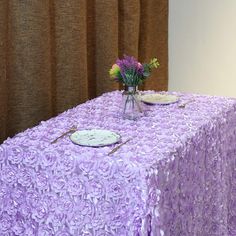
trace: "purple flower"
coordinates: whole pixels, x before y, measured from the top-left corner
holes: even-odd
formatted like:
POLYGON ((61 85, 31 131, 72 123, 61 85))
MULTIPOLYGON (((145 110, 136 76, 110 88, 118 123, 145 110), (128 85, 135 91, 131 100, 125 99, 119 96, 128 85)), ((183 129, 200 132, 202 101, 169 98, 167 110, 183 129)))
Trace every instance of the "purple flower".
POLYGON ((106 215, 109 220, 110 216, 111 215, 114 213, 114 205, 113 205, 114 203, 107 201, 106 201, 102 199, 102 200, 97 203, 97 207, 99 215, 100 214, 104 216, 102 217, 106 217, 106 215))
POLYGON ((24 156, 23 162, 26 166, 33 167, 31 166, 36 166, 36 165, 38 161, 38 159, 42 159, 38 156, 40 155, 37 151, 36 149, 31 148, 28 150, 27 151, 24 156))
POLYGON ((31 129, 27 130, 26 136, 27 135, 28 136, 30 140, 37 140, 38 141, 41 134, 38 130, 37 131, 35 127, 34 129, 31 129))
POLYGON ((81 236, 93 236, 94 234, 92 232, 85 229, 86 230, 80 230, 82 231, 78 234, 81 236))
POLYGON ((145 79, 150 75, 151 71, 152 68, 156 68, 160 65, 159 64, 156 58, 151 59, 150 63, 146 63, 142 64, 135 59, 134 57, 125 55, 123 59, 118 59, 116 62, 109 71, 110 77, 116 81, 121 82, 127 86, 136 86, 140 84, 145 79))
POLYGON ((100 229, 96 231, 95 235, 98 236, 112 236, 112 234, 106 230, 104 229, 100 229))
POLYGON ((79 169, 86 174, 90 172, 92 170, 94 163, 93 165, 92 161, 84 161, 79 164, 79 169))
POLYGON ((41 160, 41 164, 42 168, 44 168, 45 170, 45 168, 53 166, 56 162, 57 161, 56 154, 56 153, 50 150, 51 151, 46 151, 46 153, 42 156, 41 160))
POLYGON ((32 213, 32 217, 35 221, 40 222, 42 222, 46 217, 48 213, 48 207, 46 203, 44 202, 40 202, 35 206, 37 207, 33 208, 32 213))
POLYGON ((67 194, 66 195, 62 195, 62 197, 58 199, 57 198, 55 209, 56 212, 59 213, 63 212, 69 214, 67 215, 71 214, 72 211, 73 213, 74 207, 74 202, 72 198, 67 194))
POLYGON ((74 214, 72 215, 71 215, 67 221, 67 223, 70 229, 70 231, 72 234, 73 235, 78 235, 78 230, 81 230, 84 224, 84 216, 83 216, 79 214, 74 214))
POLYGON ((130 217, 130 213, 129 210, 130 212, 129 206, 133 205, 132 209, 133 208, 134 210, 135 206, 132 204, 132 200, 128 198, 126 198, 125 201, 122 201, 118 203, 120 204, 115 204, 114 207, 115 207, 113 211, 113 215, 118 214, 123 216, 123 217, 128 219, 130 217))
POLYGON ((57 204, 58 198, 57 194, 53 192, 47 192, 47 194, 43 196, 44 201, 46 202, 49 207, 50 205, 50 211, 55 211, 56 207, 57 209, 57 204))
POLYGON ((154 206, 157 205, 158 201, 159 203, 160 197, 160 192, 159 190, 155 188, 151 188, 149 192, 149 197, 148 195, 149 201, 150 206, 154 206))
POLYGON ((12 229, 16 236, 17 235, 23 235, 23 234, 25 230, 25 228, 22 222, 21 221, 17 221, 17 223, 16 221, 12 229))
POLYGON ((89 191, 89 195, 92 197, 99 199, 103 197, 105 193, 105 189, 102 184, 99 180, 95 180, 91 182, 88 190, 89 191))
POLYGON ((49 186, 48 185, 48 178, 46 174, 44 173, 38 173, 35 180, 36 180, 37 188, 39 188, 41 190, 47 190, 49 186))
POLYGON ((131 179, 135 178, 135 176, 136 172, 135 174, 136 169, 135 166, 132 165, 128 163, 120 162, 119 165, 119 171, 117 172, 118 174, 119 175, 126 178, 127 179, 131 179))
POLYGON ((72 173, 74 171, 75 165, 75 160, 74 158, 69 156, 70 155, 63 155, 62 153, 63 156, 60 161, 59 163, 60 163, 59 167, 61 171, 68 173, 72 173))
POLYGON ((12 184, 16 182, 17 178, 16 175, 17 169, 15 167, 11 166, 12 167, 8 166, 6 167, 4 167, 1 172, 1 180, 2 178, 3 182, 7 182, 8 184, 12 184))
POLYGON ((114 167, 109 162, 105 161, 100 161, 102 162, 98 162, 97 170, 99 174, 100 175, 106 179, 111 178, 113 177, 114 173, 114 167))
POLYGON ((82 201, 82 202, 80 206, 80 214, 87 217, 92 218, 94 215, 94 206, 89 200, 86 200, 82 201))
POLYGON ((236 215, 236 200, 232 199, 234 200, 231 200, 229 205, 230 207, 229 206, 229 211, 232 215, 236 215))
POLYGON ((69 179, 68 184, 68 192, 72 195, 80 196, 84 194, 85 192, 85 187, 83 183, 81 181, 79 177, 80 176, 74 175, 69 179))
POLYGON ((113 216, 110 222, 110 227, 114 229, 120 228, 124 225, 123 224, 121 216, 117 215, 115 216, 113 216))
POLYGON ((32 189, 32 190, 27 191, 26 196, 25 194, 26 198, 26 202, 33 207, 35 207, 38 203, 40 199, 39 193, 37 193, 37 191, 32 189))
POLYGON ((25 193, 25 188, 24 188, 20 186, 16 186, 13 190, 11 194, 12 199, 14 199, 14 200, 17 204, 21 204, 22 203, 25 201, 25 195, 24 197, 25 193))
POLYGON ((10 216, 8 214, 4 213, 4 215, 3 213, 1 217, 0 215, 0 233, 6 234, 7 233, 8 233, 12 225, 12 221, 10 216))
POLYGON ((4 210, 9 214, 7 215, 15 216, 17 213, 17 205, 11 198, 7 198, 4 203, 4 210))
POLYGON ((231 232, 235 232, 236 234, 236 216, 234 215, 230 217, 229 216, 228 222, 229 228, 231 232))
POLYGON ((120 73, 123 79, 123 83, 124 83, 129 86, 135 86, 139 84, 140 80, 142 80, 143 77, 144 69, 143 65, 137 61, 134 57, 126 56, 124 56, 124 59, 118 59, 116 62, 120 69, 120 73))
POLYGON ((63 191, 65 188, 66 184, 66 180, 61 176, 52 176, 51 179, 51 185, 52 191, 53 189, 56 193, 63 192, 63 191))
POLYGON ((116 200, 117 200, 123 197, 124 195, 123 185, 122 183, 118 183, 114 181, 115 182, 111 182, 109 186, 108 185, 107 196, 108 194, 110 198, 116 200))
POLYGON ((57 232, 56 232, 55 236, 71 236, 71 235, 65 228, 64 230, 60 230, 57 232))
POLYGON ((125 73, 128 72, 133 71, 139 75, 142 76, 142 75, 144 71, 144 69, 141 63, 138 62, 134 57, 128 56, 126 56, 125 54, 124 59, 118 59, 116 62, 116 64, 120 67, 121 71, 121 73, 125 73))
POLYGON ((65 220, 64 213, 59 213, 53 212, 53 214, 50 214, 47 219, 47 223, 48 225, 52 225, 54 229, 54 230, 58 230, 62 227, 61 226, 65 224, 65 220))
POLYGON ((99 216, 95 217, 92 219, 91 225, 92 223, 92 227, 95 231, 96 230, 104 228, 104 219, 99 216))
POLYGON ((24 236, 35 236, 36 234, 35 230, 33 229, 36 227, 32 221, 28 221, 28 223, 26 227, 24 228, 26 228, 24 234, 24 236))
POLYGON ((8 197, 10 192, 9 193, 9 188, 6 184, 5 186, 4 184, 1 180, 0 185, 0 199, 2 199, 8 197))
POLYGON ((15 148, 14 146, 9 149, 8 160, 13 164, 17 164, 21 163, 23 156, 23 151, 20 147, 16 146, 15 148))
POLYGON ((21 206, 20 204, 19 211, 20 215, 25 218, 28 218, 29 217, 31 213, 31 209, 30 206, 25 203, 24 202, 21 206))
POLYGON ((53 231, 52 230, 49 226, 42 224, 38 229, 38 236, 49 236, 53 235, 53 231))
POLYGON ((18 177, 18 183, 25 187, 27 187, 31 185, 32 181, 32 179, 30 171, 26 169, 23 169, 19 172, 18 177))

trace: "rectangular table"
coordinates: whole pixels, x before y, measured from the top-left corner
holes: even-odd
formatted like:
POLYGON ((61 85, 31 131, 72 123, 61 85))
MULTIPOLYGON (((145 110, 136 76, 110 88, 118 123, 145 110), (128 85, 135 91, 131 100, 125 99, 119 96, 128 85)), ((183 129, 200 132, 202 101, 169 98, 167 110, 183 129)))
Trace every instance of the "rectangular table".
POLYGON ((149 235, 156 236, 160 235, 171 236, 236 236, 236 100, 228 98, 175 93, 180 96, 181 101, 194 100, 184 108, 179 108, 177 103, 164 106, 146 106, 146 115, 137 121, 123 120, 120 113, 121 109, 121 92, 115 91, 101 96, 67 111, 47 121, 43 121, 37 126, 6 140, 0 147, 0 235, 48 235, 65 236, 69 235, 90 236, 144 236, 149 235), (54 139, 74 125, 80 130, 93 128, 108 129, 121 134, 123 140, 132 139, 111 156, 107 155, 114 146, 98 148, 81 147, 72 143, 67 136, 51 144, 54 139))

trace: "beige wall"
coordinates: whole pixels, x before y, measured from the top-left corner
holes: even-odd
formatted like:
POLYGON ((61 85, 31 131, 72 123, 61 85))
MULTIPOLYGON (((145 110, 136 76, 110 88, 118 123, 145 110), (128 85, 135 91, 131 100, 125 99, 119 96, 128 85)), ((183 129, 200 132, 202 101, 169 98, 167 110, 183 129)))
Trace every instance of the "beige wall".
POLYGON ((236 97, 236 0, 170 0, 169 3, 169 90, 192 92, 207 94, 229 96, 236 97))

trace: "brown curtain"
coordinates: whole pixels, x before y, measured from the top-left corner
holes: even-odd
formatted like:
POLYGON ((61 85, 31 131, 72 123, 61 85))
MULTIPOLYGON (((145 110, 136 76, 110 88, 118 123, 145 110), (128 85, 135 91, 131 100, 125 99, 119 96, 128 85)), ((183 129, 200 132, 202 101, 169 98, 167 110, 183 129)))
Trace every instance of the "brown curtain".
POLYGON ((152 78, 148 79, 143 89, 167 90, 167 82, 168 58, 167 50, 168 24, 168 0, 162 0, 38 0, 0 0, 0 142, 18 132, 35 125, 41 120, 45 120, 65 110, 107 91, 118 89, 119 85, 109 80, 107 71, 117 58, 124 54, 136 56, 142 63, 155 56, 160 60, 161 67, 153 73, 152 78))

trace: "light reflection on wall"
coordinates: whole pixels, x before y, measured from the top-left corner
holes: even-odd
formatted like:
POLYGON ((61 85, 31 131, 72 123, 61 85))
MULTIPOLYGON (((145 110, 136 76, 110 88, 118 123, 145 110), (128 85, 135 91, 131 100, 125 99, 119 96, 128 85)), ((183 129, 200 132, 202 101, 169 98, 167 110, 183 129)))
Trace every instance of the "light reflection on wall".
POLYGON ((207 94, 229 96, 236 97, 236 0, 170 0, 169 3, 169 90, 192 92, 207 94))

